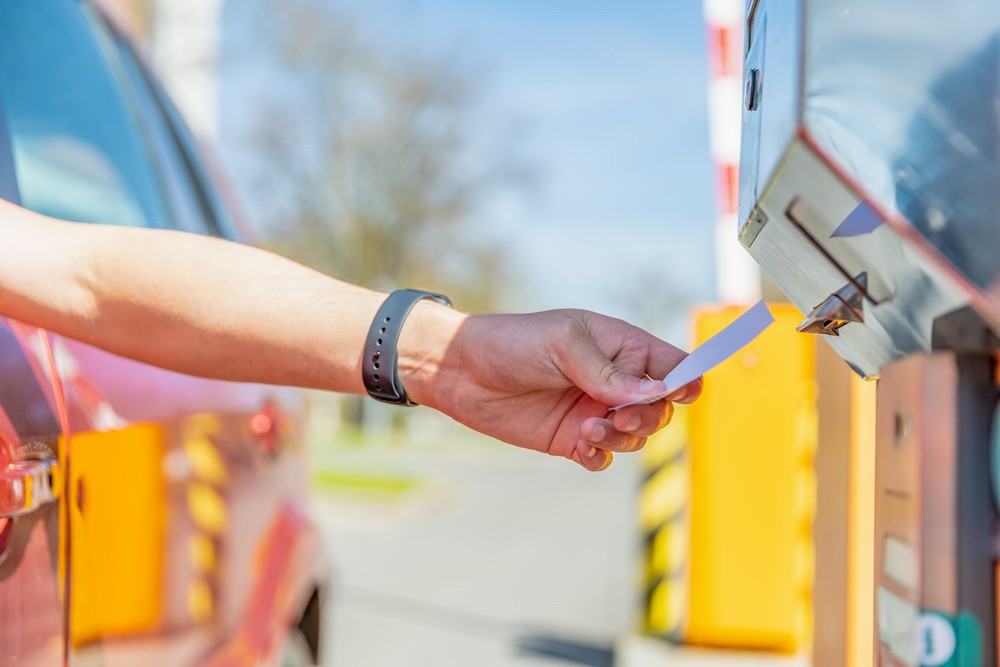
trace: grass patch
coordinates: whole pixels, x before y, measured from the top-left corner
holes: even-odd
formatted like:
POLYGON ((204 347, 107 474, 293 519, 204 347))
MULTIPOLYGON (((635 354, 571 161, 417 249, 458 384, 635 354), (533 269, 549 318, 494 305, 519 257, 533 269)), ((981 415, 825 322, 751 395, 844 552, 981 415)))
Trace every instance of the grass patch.
POLYGON ((371 498, 393 499, 417 490, 421 484, 419 478, 399 475, 371 474, 356 472, 321 470, 313 473, 311 479, 314 489, 325 493, 371 498))

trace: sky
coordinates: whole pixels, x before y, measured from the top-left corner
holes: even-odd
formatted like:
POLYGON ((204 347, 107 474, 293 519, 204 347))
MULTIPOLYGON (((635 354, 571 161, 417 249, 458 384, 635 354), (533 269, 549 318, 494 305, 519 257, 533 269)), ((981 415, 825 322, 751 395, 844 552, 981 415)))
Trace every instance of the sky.
MULTIPOLYGON (((459 58, 474 64, 486 79, 476 121, 483 133, 517 127, 517 148, 538 178, 530 193, 504 191, 482 203, 476 223, 508 248, 521 284, 505 306, 519 311, 568 306, 588 308, 640 322, 662 336, 683 336, 687 326, 672 313, 660 318, 642 302, 659 303, 667 294, 680 293, 694 301, 710 301, 714 290, 712 236, 715 203, 712 165, 708 150, 706 32, 700 1, 666 3, 661 0, 633 0, 627 3, 574 0, 479 2, 452 0, 335 0, 357 14, 359 28, 369 40, 459 58)), ((245 62, 226 56, 227 46, 260 39, 260 23, 248 20, 261 0, 227 3, 222 61, 221 148, 238 187, 245 181, 240 171, 239 146, 227 145, 228 129, 245 121, 262 86, 245 62)))

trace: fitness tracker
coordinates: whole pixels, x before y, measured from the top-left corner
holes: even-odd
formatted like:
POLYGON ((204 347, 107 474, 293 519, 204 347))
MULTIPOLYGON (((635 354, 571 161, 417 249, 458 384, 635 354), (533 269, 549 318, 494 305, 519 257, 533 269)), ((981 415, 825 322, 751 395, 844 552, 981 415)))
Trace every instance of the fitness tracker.
POLYGON ((409 400, 398 377, 398 354, 397 347, 400 331, 407 316, 415 304, 424 299, 431 299, 448 306, 452 305, 450 299, 443 295, 414 289, 402 289, 391 292, 377 312, 369 330, 365 343, 362 362, 362 373, 364 385, 369 395, 376 400, 396 405, 411 406, 416 404, 409 400))

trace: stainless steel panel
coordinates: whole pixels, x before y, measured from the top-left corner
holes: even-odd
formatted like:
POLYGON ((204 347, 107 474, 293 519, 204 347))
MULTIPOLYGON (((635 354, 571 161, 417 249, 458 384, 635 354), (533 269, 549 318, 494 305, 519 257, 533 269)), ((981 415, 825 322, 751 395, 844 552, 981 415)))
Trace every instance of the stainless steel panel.
POLYGON ((838 330, 839 337, 825 337, 832 347, 860 374, 867 377, 878 375, 881 365, 913 353, 930 351, 933 319, 962 306, 967 301, 962 291, 887 224, 862 237, 829 238, 837 225, 858 205, 860 198, 803 140, 794 140, 757 208, 767 219, 748 250, 802 312, 807 313, 842 288, 850 279, 865 271, 868 277, 868 298, 863 302, 864 322, 850 322, 838 330))
POLYGON ((753 70, 759 70, 758 97, 755 110, 743 110, 739 210, 740 220, 746 221, 754 204, 777 167, 797 131, 801 104, 798 84, 801 58, 801 7, 799 2, 781 0, 778 11, 772 11, 769 0, 756 0, 747 8, 753 19, 748 21, 744 73, 745 78, 753 70))
POLYGON ((847 172, 886 210, 906 217, 922 235, 979 288, 994 286, 1000 267, 1000 10, 992 0, 960 0, 946 3, 906 0, 848 1, 810 0, 806 13, 804 125, 826 156, 847 172))
POLYGON ((800 0, 796 3, 761 0, 750 4, 745 74, 759 77, 760 92, 744 111, 741 168, 741 241, 788 297, 806 314, 865 271, 871 284, 863 306, 864 322, 850 322, 842 328, 815 326, 814 331, 837 329, 840 338, 829 340, 841 356, 866 377, 878 374, 879 366, 912 353, 928 351, 934 319, 969 304, 1000 331, 1000 8, 986 0, 964 0, 946 4, 897 0, 800 0), (861 201, 887 223, 864 235, 839 237, 832 233, 861 201))

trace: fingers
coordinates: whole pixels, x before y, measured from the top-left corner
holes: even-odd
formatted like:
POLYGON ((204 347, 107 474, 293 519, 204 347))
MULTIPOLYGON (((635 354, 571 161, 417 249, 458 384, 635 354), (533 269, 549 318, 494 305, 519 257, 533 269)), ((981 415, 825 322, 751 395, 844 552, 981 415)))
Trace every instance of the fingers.
POLYGON ((581 426, 581 439, 585 442, 602 450, 618 452, 633 452, 641 449, 647 437, 630 433, 619 431, 611 420, 596 418, 588 418, 581 426))
POLYGON ((613 460, 613 453, 593 446, 582 440, 578 440, 574 449, 571 455, 572 459, 586 469, 593 472, 599 472, 609 467, 613 460))
MULTIPOLYGON (((557 365, 570 380, 590 396, 608 406, 613 406, 640 401, 644 398, 660 394, 665 388, 662 381, 653 378, 663 378, 686 357, 687 353, 643 331, 619 321, 590 314, 585 320, 571 319, 560 341, 557 365), (622 326, 627 329, 628 349, 611 347, 608 340, 620 340, 622 326)), ((699 379, 683 388, 676 397, 676 402, 692 402, 700 393, 701 383, 699 379)))
POLYGON ((592 471, 600 471, 606 469, 613 461, 613 452, 635 452, 643 447, 648 437, 668 424, 674 413, 674 405, 668 401, 660 401, 654 404, 630 407, 614 413, 607 419, 593 417, 587 419, 581 424, 580 437, 572 453, 571 458, 585 468, 592 471))
POLYGON ((642 437, 647 437, 669 424, 674 412, 674 404, 668 400, 663 400, 652 404, 627 407, 613 413, 610 418, 613 423, 614 428, 621 432, 642 437))
POLYGON ((666 399, 674 403, 689 404, 694 402, 701 394, 703 390, 704 383, 702 377, 696 380, 691 382, 669 395, 666 399))
POLYGON ((648 347, 648 355, 646 361, 646 373, 653 378, 664 378, 682 361, 687 357, 688 353, 650 334, 645 334, 648 347))
POLYGON ((575 384, 590 396, 608 406, 629 402, 642 393, 649 395, 656 393, 656 382, 629 373, 612 360, 601 348, 599 342, 589 330, 577 319, 567 320, 569 328, 561 339, 557 350, 559 357, 557 364, 562 372, 575 384))

